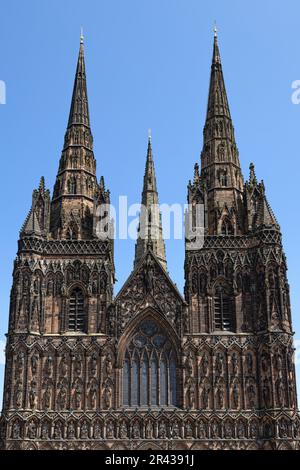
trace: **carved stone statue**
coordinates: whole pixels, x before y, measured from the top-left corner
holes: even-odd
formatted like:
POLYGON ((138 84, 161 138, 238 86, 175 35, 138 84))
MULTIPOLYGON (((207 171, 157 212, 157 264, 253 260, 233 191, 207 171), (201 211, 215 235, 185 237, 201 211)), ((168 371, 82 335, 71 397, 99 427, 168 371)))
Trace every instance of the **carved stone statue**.
POLYGON ((37 354, 33 354, 31 357, 31 369, 32 375, 35 375, 36 374, 38 365, 39 357, 37 354))
POLYGON ((112 406, 112 390, 110 384, 107 382, 106 382, 103 393, 103 398, 104 408, 106 409, 110 409, 112 406))
POLYGON ((51 405, 51 397, 52 393, 51 386, 48 384, 47 383, 43 396, 42 402, 45 409, 49 409, 51 405))
POLYGON ((247 370, 249 374, 252 374, 253 370, 253 357, 251 353, 248 353, 246 357, 247 370))
POLYGON ((82 359, 81 355, 77 355, 75 358, 74 367, 74 371, 77 376, 80 376, 82 371, 82 359))
POLYGON ((114 438, 114 425, 112 421, 108 421, 106 428, 106 436, 109 440, 110 439, 114 438))
POLYGON ((214 421, 211 426, 211 437, 214 438, 218 438, 219 436, 219 427, 218 423, 214 421))
POLYGON ((205 439, 206 437, 206 427, 203 421, 201 419, 199 422, 199 438, 201 439, 205 439))
POLYGON ((235 376, 237 374, 238 370, 238 357, 236 353, 234 352, 232 355, 231 359, 232 373, 235 376))
POLYGON ((187 421, 185 424, 185 437, 188 438, 192 438, 193 436, 193 429, 191 424, 190 421, 187 421))
POLYGON ((58 394, 57 402, 58 402, 59 409, 65 409, 66 405, 67 394, 67 390, 65 386, 63 385, 62 385, 58 394))
POLYGON ((66 376, 68 364, 66 355, 64 354, 61 359, 59 367, 59 372, 62 377, 66 376))
POLYGON ((209 363, 209 360, 207 356, 208 355, 204 355, 202 361, 202 375, 205 376, 207 375, 209 363))
POLYGON ((126 422, 124 420, 121 422, 120 429, 120 438, 122 439, 126 439, 128 436, 128 430, 126 422))
POLYGON ((105 376, 107 377, 111 377, 112 371, 112 358, 110 353, 108 353, 105 360, 104 368, 105 376))
POLYGON ((255 403, 256 393, 254 385, 252 383, 248 383, 246 390, 247 399, 249 408, 253 408, 255 407, 255 403))
POLYGON ((89 427, 87 421, 83 421, 83 422, 80 428, 80 435, 81 439, 88 439, 89 437, 89 427))
POLYGON ((223 374, 224 364, 224 359, 222 354, 220 353, 218 353, 216 357, 215 367, 216 373, 216 375, 221 376, 223 374))
POLYGON ((81 407, 82 393, 82 388, 80 384, 78 383, 75 388, 74 395, 74 404, 76 409, 79 409, 81 407))
POLYGON ((229 439, 233 437, 233 434, 232 423, 227 421, 225 424, 224 429, 224 434, 225 438, 229 439))
POLYGON ((250 425, 250 437, 252 438, 256 438, 258 434, 258 426, 256 422, 257 421, 252 421, 250 425))
POLYGON ((97 397, 97 393, 98 391, 97 387, 95 383, 93 383, 90 389, 90 394, 89 392, 90 398, 90 405, 92 409, 96 406, 97 397))
POLYGON ((209 389, 208 387, 204 387, 202 393, 202 405, 204 409, 207 409, 209 402, 208 404, 209 400, 209 389))
POLYGON ((93 353, 93 354, 90 361, 90 367, 91 375, 95 375, 97 371, 97 357, 96 353, 93 353))
POLYGON ((135 421, 132 428, 132 438, 135 439, 139 439, 140 437, 140 426, 138 422, 136 421, 135 421))
POLYGON ((73 421, 72 421, 68 424, 67 431, 67 438, 70 439, 74 439, 76 437, 76 433, 75 426, 73 421))
POLYGON ((20 424, 18 420, 17 420, 13 423, 12 430, 12 438, 15 439, 20 439, 21 435, 21 431, 20 424))
POLYGON ((17 408, 21 407, 22 404, 23 390, 22 382, 19 379, 16 384, 15 395, 15 405, 17 408))
POLYGON ((239 387, 237 383, 235 383, 233 388, 233 392, 232 396, 233 398, 233 402, 234 408, 238 408, 239 404, 239 387))
POLYGON ((146 293, 153 293, 154 287, 154 269, 152 260, 150 256, 147 257, 147 259, 144 274, 144 281, 145 289, 146 293))
POLYGON ((46 360, 45 363, 44 371, 45 375, 49 376, 49 378, 52 374, 53 366, 53 361, 52 356, 49 355, 46 360))
POLYGON ((96 421, 94 425, 94 429, 93 434, 94 439, 101 439, 102 435, 101 423, 100 425, 99 421, 96 421))
POLYGON ((276 387, 277 401, 279 406, 283 406, 284 404, 284 396, 285 394, 284 389, 283 382, 281 378, 278 378, 276 382, 276 387))
POLYGON ((36 403, 36 394, 37 396, 36 387, 37 385, 35 380, 32 380, 31 382, 29 394, 29 403, 31 408, 34 408, 36 403))
POLYGON ((241 421, 239 421, 237 427, 237 437, 240 438, 240 439, 245 437, 245 426, 243 422, 241 421))
POLYGON ((190 351, 186 358, 185 363, 185 367, 186 377, 192 377, 193 375, 193 366, 192 355, 190 351))
POLYGON ((158 438, 161 439, 165 439, 167 437, 167 433, 166 424, 164 420, 161 420, 158 427, 158 438))
POLYGON ((50 431, 49 424, 48 422, 43 422, 41 428, 41 439, 49 439, 50 435, 50 431))
POLYGON ((179 427, 178 422, 176 419, 172 425, 172 438, 175 439, 179 438, 180 436, 180 431, 179 427))
POLYGON ((54 438, 57 439, 62 439, 62 433, 63 429, 62 424, 60 421, 58 421, 55 423, 54 430, 54 438))
POLYGON ((187 390, 187 406, 189 409, 193 409, 195 405, 195 388, 193 382, 190 382, 190 383, 187 390))
POLYGON ((268 379, 265 379, 263 383, 263 387, 262 394, 264 407, 267 408, 270 406, 271 395, 270 392, 270 387, 268 379))
POLYGON ((222 385, 220 386, 219 387, 217 393, 218 402, 219 408, 223 408, 224 404, 224 389, 222 385))
POLYGON ((148 420, 146 426, 145 431, 145 435, 146 439, 152 439, 153 435, 153 426, 151 420, 148 420))

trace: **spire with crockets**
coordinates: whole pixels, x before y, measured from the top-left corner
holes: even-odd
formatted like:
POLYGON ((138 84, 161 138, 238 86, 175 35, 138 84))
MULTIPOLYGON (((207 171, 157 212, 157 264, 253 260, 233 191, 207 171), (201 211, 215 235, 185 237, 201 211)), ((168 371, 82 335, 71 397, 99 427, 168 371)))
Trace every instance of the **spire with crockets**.
POLYGON ((148 249, 151 249, 166 270, 167 266, 165 248, 162 231, 162 226, 161 215, 159 209, 159 203, 156 180, 152 149, 152 141, 151 132, 149 131, 147 155, 142 196, 142 202, 139 225, 138 230, 138 234, 135 251, 135 260, 134 265, 136 266, 148 249))
POLYGON ((241 210, 242 206, 243 177, 241 171, 238 152, 235 140, 234 133, 224 80, 216 27, 214 33, 213 57, 212 62, 206 120, 204 128, 204 140, 201 158, 201 178, 207 192, 208 226, 208 233, 212 235, 218 234, 243 234, 243 219, 241 210), (225 217, 228 222, 226 226, 222 225, 225 217))
POLYGON ((65 139, 52 199, 51 210, 51 233, 54 238, 81 239, 92 238, 93 226, 92 214, 95 196, 98 192, 98 187, 96 179, 96 163, 93 152, 93 139, 90 127, 84 52, 83 34, 81 32, 79 54, 78 58, 71 105, 65 139))

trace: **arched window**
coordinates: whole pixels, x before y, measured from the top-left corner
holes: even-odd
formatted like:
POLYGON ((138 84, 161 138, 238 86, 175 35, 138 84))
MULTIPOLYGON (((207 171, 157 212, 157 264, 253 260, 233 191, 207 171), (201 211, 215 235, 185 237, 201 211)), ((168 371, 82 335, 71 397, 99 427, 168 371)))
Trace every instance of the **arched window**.
POLYGON ((222 223, 221 232, 222 235, 226 236, 230 235, 234 235, 234 230, 232 224, 228 218, 226 217, 223 221, 222 223))
POLYGON ((232 296, 228 293, 224 286, 219 286, 215 289, 214 302, 214 329, 222 331, 234 331, 235 327, 235 319, 234 304, 232 296))
POLYGON ((71 331, 79 331, 84 332, 86 328, 86 318, 84 304, 84 296, 82 290, 79 288, 75 288, 72 292, 69 301, 69 307, 68 330, 71 331))
POLYGON ((125 355, 123 367, 123 404, 131 407, 143 406, 147 407, 152 406, 176 406, 177 402, 177 396, 176 389, 177 385, 176 374, 176 364, 175 355, 171 344, 166 335, 152 318, 144 321, 137 329, 128 346, 125 355))

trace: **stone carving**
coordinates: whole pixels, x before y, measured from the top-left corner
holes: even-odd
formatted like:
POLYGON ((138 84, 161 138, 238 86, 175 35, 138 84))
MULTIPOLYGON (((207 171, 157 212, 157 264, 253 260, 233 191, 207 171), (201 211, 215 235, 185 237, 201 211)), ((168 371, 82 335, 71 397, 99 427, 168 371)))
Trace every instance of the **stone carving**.
POLYGON ((206 427, 203 421, 201 419, 199 422, 199 428, 198 426, 199 434, 199 438, 201 439, 205 439, 206 437, 206 427))
POLYGON ((58 408, 62 410, 66 408, 67 392, 67 391, 66 387, 62 384, 61 384, 57 399, 58 408))
POLYGON ((63 426, 61 422, 59 421, 57 421, 54 426, 54 439, 62 439, 63 437, 63 426))
POLYGON ((103 401, 104 409, 110 409, 112 406, 112 388, 109 382, 106 382, 104 386, 103 395, 103 401))
POLYGON ((271 398, 271 394, 269 380, 266 378, 263 383, 263 388, 262 392, 263 404, 265 408, 268 408, 270 405, 271 398))
POLYGON ((107 425, 106 426, 106 437, 109 439, 113 439, 114 437, 114 425, 112 421, 108 421, 107 425))
POLYGON ((22 405, 23 389, 22 383, 19 379, 16 383, 15 390, 15 404, 16 408, 22 407, 20 406, 22 405))
POLYGON ((18 420, 17 420, 13 423, 12 430, 12 439, 20 439, 21 435, 21 429, 20 424, 18 420))
POLYGON ((36 390, 37 384, 35 380, 32 380, 31 382, 29 394, 29 403, 31 408, 34 408, 36 404, 37 391, 36 390))
POLYGON ((80 438, 83 439, 88 439, 89 437, 89 427, 87 421, 83 421, 80 428, 80 438))
POLYGON ((171 434, 173 439, 178 439, 180 436, 180 431, 179 427, 178 422, 176 419, 172 425, 171 432, 171 434))
POLYGON ((70 439, 74 439, 76 436, 76 431, 75 426, 73 421, 70 421, 69 425, 68 423, 67 432, 67 438, 70 439))
POLYGON ((38 354, 33 354, 31 357, 31 371, 32 375, 35 375, 37 371, 38 366, 39 358, 38 354))
POLYGON ((146 439, 152 439, 153 435, 153 425, 150 419, 149 421, 148 419, 145 430, 145 435, 146 439))
POLYGON ((132 438, 135 439, 139 439, 141 435, 140 426, 138 422, 136 421, 135 421, 132 428, 132 438))
POLYGON ((121 423, 120 428, 120 437, 121 439, 125 439, 128 438, 128 430, 127 426, 126 421, 123 420, 121 423))
POLYGON ((238 357, 236 353, 233 353, 231 357, 231 361, 232 373, 234 376, 237 374, 238 370, 238 357))
POLYGON ((235 383, 233 387, 233 394, 232 392, 233 404, 234 408, 238 408, 239 406, 239 387, 237 383, 235 383))
POLYGON ((49 355, 46 359, 44 369, 44 374, 49 377, 51 377, 53 369, 53 360, 52 356, 49 355))
POLYGON ((166 424, 164 420, 161 420, 158 426, 158 438, 161 439, 166 439, 167 437, 167 431, 166 424))
POLYGON ((59 372, 62 377, 65 377, 67 373, 68 363, 66 355, 64 354, 61 359, 59 367, 59 372))
POLYGON ((99 421, 96 421, 94 425, 93 435, 94 439, 101 439, 102 435, 102 427, 99 421))

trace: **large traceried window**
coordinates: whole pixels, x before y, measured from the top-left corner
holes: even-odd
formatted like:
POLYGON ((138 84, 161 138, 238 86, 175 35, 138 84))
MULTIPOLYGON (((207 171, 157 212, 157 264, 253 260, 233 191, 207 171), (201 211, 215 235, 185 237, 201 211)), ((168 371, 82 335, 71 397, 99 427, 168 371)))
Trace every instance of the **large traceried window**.
POLYGON ((68 330, 71 331, 79 331, 84 332, 86 328, 86 318, 84 304, 84 297, 83 293, 81 289, 77 287, 72 291, 69 302, 69 307, 68 330))
POLYGON ((234 331, 235 327, 235 317, 233 297, 224 286, 220 285, 216 287, 214 297, 214 329, 222 331, 234 331))
POLYGON ((132 407, 143 406, 176 406, 177 402, 176 386, 177 382, 176 377, 176 361, 174 352, 171 344, 166 335, 154 320, 149 319, 142 322, 135 333, 128 346, 125 355, 123 369, 123 405, 132 407))

